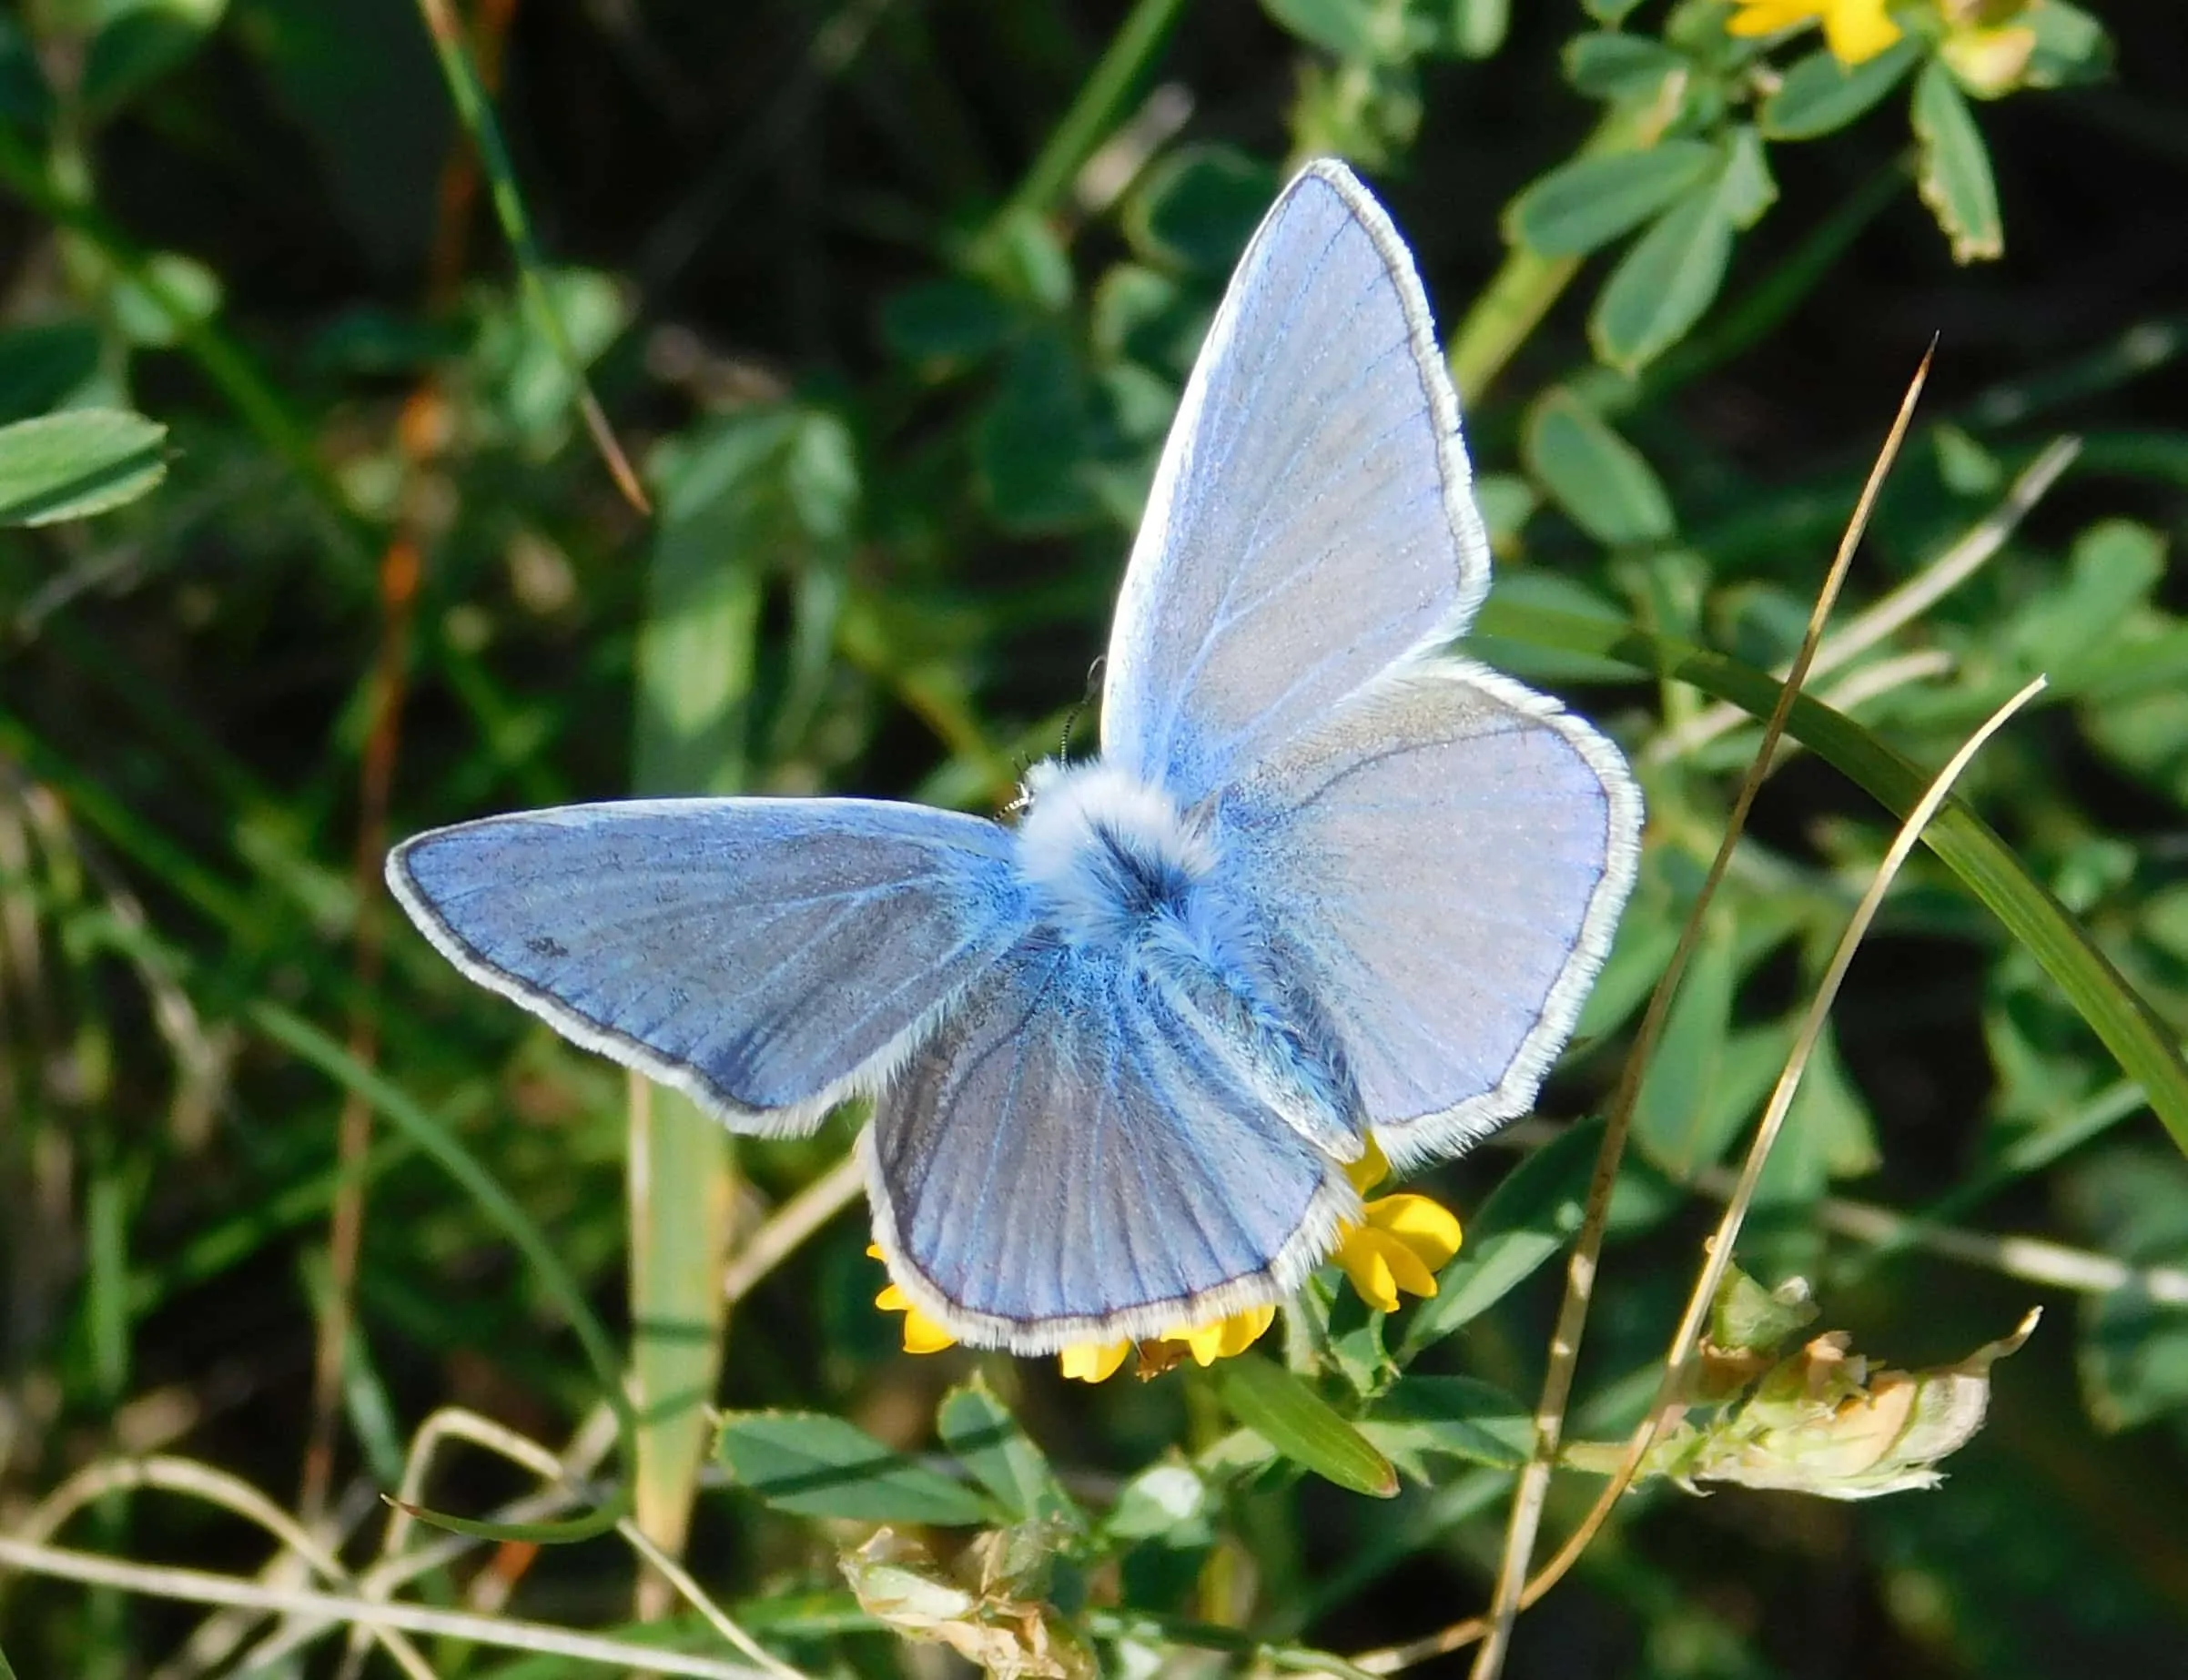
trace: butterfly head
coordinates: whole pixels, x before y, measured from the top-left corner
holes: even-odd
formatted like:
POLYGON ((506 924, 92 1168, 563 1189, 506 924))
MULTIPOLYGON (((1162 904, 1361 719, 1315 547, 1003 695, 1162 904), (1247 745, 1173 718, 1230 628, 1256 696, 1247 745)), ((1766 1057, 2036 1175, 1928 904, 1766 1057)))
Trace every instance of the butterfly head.
POLYGON ((1145 936, 1158 920, 1185 915, 1195 887, 1216 865, 1216 849, 1203 814, 1183 812, 1168 794, 1098 761, 1082 764, 1040 764, 1028 774, 1021 800, 1023 814, 1018 831, 1019 871, 1039 899, 1048 923, 1069 942, 1093 944, 1126 943, 1145 936))

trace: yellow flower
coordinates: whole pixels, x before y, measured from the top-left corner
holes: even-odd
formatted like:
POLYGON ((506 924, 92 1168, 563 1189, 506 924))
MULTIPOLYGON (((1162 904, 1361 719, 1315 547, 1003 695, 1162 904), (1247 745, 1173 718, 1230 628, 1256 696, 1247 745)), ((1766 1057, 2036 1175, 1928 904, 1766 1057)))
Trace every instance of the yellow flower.
POLYGON ((1855 66, 1879 56, 1903 37, 1901 28, 1888 15, 1888 0, 1736 0, 1738 9, 1727 25, 1730 34, 1746 36, 1764 35, 1821 20, 1828 48, 1843 66, 1855 66))
MULTIPOLYGON (((1179 1331, 1140 1345, 1141 1373, 1151 1377, 1190 1357, 1203 1367, 1245 1350, 1271 1326, 1276 1309, 1260 1306, 1202 1326, 1179 1331)), ((921 1311, 900 1286, 891 1281, 875 1298, 875 1305, 883 1311, 903 1312, 902 1344, 907 1353, 936 1353, 957 1344, 957 1339, 921 1311)), ((1119 1370, 1135 1344, 1129 1341, 1105 1344, 1089 1342, 1067 1347, 1059 1356, 1064 1376, 1093 1383, 1105 1381, 1119 1370)), ((877 1245, 868 1245, 867 1253, 876 1259, 884 1258, 877 1245)))
POLYGON ((1063 1377, 1092 1383, 1105 1381, 1119 1369, 1131 1350, 1133 1344, 1128 1341, 1108 1344, 1082 1343, 1064 1349, 1059 1357, 1063 1377))
MULTIPOLYGON (((1364 1201, 1361 1221, 1342 1229, 1333 1256, 1364 1301, 1379 1311, 1397 1311, 1403 1292, 1428 1298, 1437 1293, 1435 1273, 1458 1252, 1463 1233, 1457 1218, 1430 1197, 1403 1193, 1364 1201)), ((1364 1193, 1389 1174, 1389 1162, 1371 1137, 1362 1159, 1346 1169, 1355 1188, 1364 1193)))
MULTIPOLYGON (((1386 1312, 1397 1310, 1404 1294, 1432 1298, 1437 1291, 1435 1274, 1457 1253, 1463 1237, 1458 1219, 1426 1195, 1402 1193, 1364 1201, 1361 1219, 1341 1229, 1332 1259, 1345 1271, 1358 1293, 1373 1308, 1386 1312)), ((1190 1358, 1203 1368, 1242 1352, 1268 1331, 1275 1319, 1275 1308, 1264 1304, 1198 1326, 1181 1326, 1138 1343, 1140 1376, 1157 1376, 1190 1358)), ((931 1353, 955 1345, 956 1338, 920 1311, 902 1288, 891 1282, 875 1298, 877 1308, 904 1313, 903 1346, 910 1353, 931 1353)), ((1129 1341, 1069 1345, 1059 1355, 1062 1374, 1069 1380, 1103 1382, 1121 1370, 1136 1344, 1129 1341)), ((1371 1137, 1360 1159, 1345 1169, 1355 1189, 1364 1193, 1389 1175, 1389 1162, 1371 1137)), ((881 1259, 879 1248, 869 1245, 868 1253, 881 1259)))

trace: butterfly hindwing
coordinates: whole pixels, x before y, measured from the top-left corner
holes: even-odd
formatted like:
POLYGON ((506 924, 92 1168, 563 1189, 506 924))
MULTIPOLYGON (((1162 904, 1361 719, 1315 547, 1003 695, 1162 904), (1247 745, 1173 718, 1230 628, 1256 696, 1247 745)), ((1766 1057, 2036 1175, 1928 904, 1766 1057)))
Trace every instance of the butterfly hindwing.
POLYGON ((947 1004, 1018 937, 1026 909, 1009 865, 1010 835, 993 823, 923 807, 853 799, 642 800, 564 807, 470 823, 417 836, 390 855, 389 882, 415 921, 468 976, 539 1014, 566 1036, 687 1093, 737 1129, 776 1134, 809 1129, 844 1096, 872 1089, 939 1018, 947 1004))
POLYGON ((866 1144, 876 1230, 895 1276, 924 1310, 964 1341, 1034 1353, 1076 1342, 1154 1336, 1280 1299, 1319 1258, 1356 1199, 1337 1168, 1248 1091, 1199 1028, 1151 982, 1116 955, 1033 938, 985 974, 879 1100, 866 1144))
POLYGON ((1248 247, 1204 343, 1167 442, 1121 591, 1109 644, 1104 697, 1103 756, 1189 804, 1223 785, 1405 653, 1457 635, 1487 590, 1489 556, 1459 435, 1459 414, 1413 263, 1385 215, 1342 164, 1312 164, 1285 190, 1248 247))
POLYGON ((1319 727, 1273 755, 1225 799, 1224 833, 1236 872, 1284 962, 1315 995, 1341 1046, 1378 1141, 1400 1162, 1452 1153, 1527 1108, 1599 968, 1636 872, 1641 798, 1615 747, 1554 701, 1463 660, 1411 661, 1369 686, 1319 727))

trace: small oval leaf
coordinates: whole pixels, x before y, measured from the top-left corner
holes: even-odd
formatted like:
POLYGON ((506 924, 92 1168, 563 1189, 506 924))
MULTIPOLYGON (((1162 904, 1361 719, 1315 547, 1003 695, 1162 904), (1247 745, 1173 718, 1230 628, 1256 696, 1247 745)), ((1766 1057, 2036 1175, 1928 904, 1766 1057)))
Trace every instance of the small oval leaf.
POLYGON ((0 426, 0 524, 35 526, 100 513, 137 499, 157 484, 165 475, 164 427, 127 410, 81 408, 0 426))
POLYGON ((1904 76, 1920 55, 1917 43, 1908 38, 1859 65, 1847 67, 1828 50, 1819 50, 1795 63, 1762 106, 1758 122, 1763 135, 1771 139, 1798 140, 1818 137, 1849 125, 1880 101, 1904 76))
POLYGON ((1628 374, 1638 371, 1685 336, 1709 307, 1720 288, 1731 253, 1733 225, 1721 182, 1710 182, 1673 206, 1624 255, 1599 294, 1589 324, 1590 338, 1601 360, 1628 374))
POLYGON ((1913 128, 1920 143, 1919 189, 1950 242, 1954 261, 1962 265, 2001 258, 2003 248, 2002 224, 1994 180, 1985 144, 1966 99, 1941 61, 1927 64, 1918 80, 1911 107, 1913 128))
POLYGON ((1670 74, 1687 68, 1690 61, 1683 55, 1647 35, 1595 30, 1577 36, 1568 43, 1563 55, 1565 77, 1580 93, 1606 100, 1640 99, 1655 95, 1670 74))
POLYGON ((1718 166, 1717 149, 1701 140, 1667 140, 1648 150, 1576 158, 1542 176, 1515 199, 1506 213, 1507 238, 1543 256, 1582 256, 1596 249, 1636 227, 1708 177, 1718 166))
POLYGON ((1579 1228, 1603 1129, 1598 1121, 1574 1126, 1525 1159, 1496 1186, 1470 1221, 1465 1247, 1438 1277, 1438 1293, 1416 1308, 1399 1351, 1401 1364, 1487 1311, 1564 1248, 1579 1228))
POLYGON ((1220 1397, 1231 1414, 1289 1459, 1348 1489, 1378 1497, 1392 1497, 1399 1490, 1396 1471, 1386 1457, 1293 1373, 1258 1356, 1243 1353, 1218 1362, 1212 1374, 1220 1397))
POLYGON ((1013 1523, 1058 1517, 1079 1523, 1079 1512, 1056 1478, 1046 1458, 1025 1432, 1016 1418, 977 1375, 970 1383, 949 1391, 937 1412, 937 1428, 943 1441, 973 1477, 993 1495, 1013 1523))
POLYGON ((1522 441, 1523 457, 1537 481, 1564 511, 1599 542, 1613 546, 1663 540, 1674 531, 1673 508, 1662 483, 1644 458, 1594 411, 1564 388, 1554 388, 1535 402, 1528 416, 1522 441))
POLYGON ((716 1456, 735 1479, 775 1508, 799 1514, 885 1523, 917 1523, 967 1527, 988 1523, 992 1513, 974 1491, 896 1452, 842 1419, 815 1413, 785 1412, 734 1413, 724 1421, 716 1444, 716 1456))

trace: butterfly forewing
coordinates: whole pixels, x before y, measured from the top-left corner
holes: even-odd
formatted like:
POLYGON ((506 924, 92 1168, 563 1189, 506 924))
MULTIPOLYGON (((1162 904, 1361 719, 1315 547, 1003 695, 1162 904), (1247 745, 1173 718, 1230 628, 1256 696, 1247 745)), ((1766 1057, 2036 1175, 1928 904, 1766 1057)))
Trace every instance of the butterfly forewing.
POLYGON ((633 802, 567 807, 474 822, 418 836, 390 858, 390 883, 415 920, 468 976, 524 1005, 570 1037, 684 1091, 739 1129, 780 1133, 809 1128, 843 1096, 874 1088, 934 1024, 946 1004, 1020 935, 1026 913, 1005 830, 982 820, 912 805, 847 800, 727 799, 633 802))
POLYGON ((1312 165, 1283 192, 1242 257, 1181 400, 1122 588, 1109 644, 1104 700, 1104 757, 1190 802, 1223 786, 1403 653, 1459 633, 1487 587, 1489 552, 1472 498, 1456 406, 1411 259, 1382 211, 1341 164, 1312 165))

